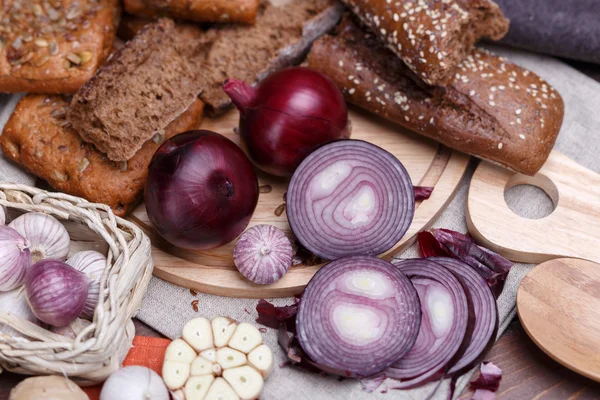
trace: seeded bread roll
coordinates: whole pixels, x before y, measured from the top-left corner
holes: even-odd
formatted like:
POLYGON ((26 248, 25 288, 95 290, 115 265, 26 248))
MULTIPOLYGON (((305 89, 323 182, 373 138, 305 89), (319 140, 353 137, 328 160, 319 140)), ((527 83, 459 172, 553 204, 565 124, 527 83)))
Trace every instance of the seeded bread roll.
POLYGON ((146 141, 152 138, 155 132, 165 128, 193 103, 202 89, 202 84, 198 76, 200 65, 205 56, 210 38, 197 29, 195 40, 190 40, 187 33, 177 30, 172 20, 162 19, 155 23, 148 25, 122 48, 111 56, 105 65, 98 70, 97 74, 78 91, 73 98, 68 118, 77 132, 87 141, 92 143, 112 161, 123 161, 132 158, 146 141))
POLYGON ((496 3, 489 0, 342 0, 358 17, 368 27, 387 44, 390 49, 421 79, 427 84, 436 85, 444 85, 450 82, 457 66, 472 50, 475 42, 483 36, 497 41, 502 38, 508 30, 509 23, 496 3))
POLYGON ((475 48, 458 66, 456 74, 447 87, 430 87, 416 83, 407 67, 371 34, 366 34, 350 20, 345 20, 339 28, 337 36, 325 36, 315 42, 308 58, 308 66, 329 75, 343 92, 347 101, 457 150, 490 160, 527 175, 534 175, 546 160, 557 138, 564 115, 564 106, 561 96, 546 82, 533 73, 484 50, 475 48))
POLYGON ((92 145, 83 141, 65 118, 69 107, 69 101, 62 96, 28 95, 19 102, 5 127, 0 140, 0 145, 4 154, 37 176, 47 181, 55 189, 96 202, 109 205, 117 215, 124 216, 141 198, 146 181, 149 163, 155 151, 165 139, 185 131, 199 127, 202 117, 203 103, 196 99, 186 111, 148 142, 127 162, 116 163, 109 160, 92 145))
POLYGON ((125 10, 132 14, 151 18, 164 17, 168 17, 201 22, 230 22, 250 24, 254 23, 259 4, 259 0, 124 0, 125 10))
POLYGON ((117 0, 67 0, 51 3, 40 0, 3 1, 1 6, 6 7, 0 15, 0 92, 74 93, 87 81, 110 54, 120 11, 117 0))

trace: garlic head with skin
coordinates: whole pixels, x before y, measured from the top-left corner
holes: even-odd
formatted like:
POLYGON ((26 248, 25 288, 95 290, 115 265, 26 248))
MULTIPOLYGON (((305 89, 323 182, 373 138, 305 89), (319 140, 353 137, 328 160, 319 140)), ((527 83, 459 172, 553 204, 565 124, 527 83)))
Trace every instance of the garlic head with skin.
MULTIPOLYGON (((31 322, 37 325, 42 325, 42 322, 37 319, 27 302, 26 294, 24 288, 20 288, 9 292, 0 293, 0 314, 10 314, 31 322)), ((13 337, 23 337, 18 331, 4 323, 0 323, 0 335, 5 335, 13 337)))
POLYGON ((28 242, 24 237, 15 230, 6 226, 0 226, 0 291, 9 291, 17 288, 23 284, 25 279, 27 269, 31 266, 32 260, 31 254, 28 242))
POLYGON ((21 215, 11 222, 8 226, 14 229, 28 241, 32 257, 33 263, 45 259, 56 259, 61 261, 65 260, 69 252, 70 240, 69 234, 63 225, 55 218, 49 215, 38 212, 32 212, 21 215))
POLYGON ((100 281, 107 264, 107 258, 99 252, 90 250, 91 251, 82 251, 77 253, 67 260, 67 264, 86 275, 91 281, 83 312, 81 317, 92 320, 94 315, 95 309, 97 305, 100 291, 100 281))
POLYGON ((129 366, 120 369, 113 373, 106 381, 103 386, 100 396, 100 400, 169 400, 169 393, 160 376, 153 371, 143 366, 129 366))

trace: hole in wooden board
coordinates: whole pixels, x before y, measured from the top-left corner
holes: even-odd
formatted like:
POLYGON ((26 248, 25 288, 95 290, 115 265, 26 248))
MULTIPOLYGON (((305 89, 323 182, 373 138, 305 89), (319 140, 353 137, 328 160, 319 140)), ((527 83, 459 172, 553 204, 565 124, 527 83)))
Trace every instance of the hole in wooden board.
POLYGON ((505 187, 504 197, 507 205, 514 213, 524 218, 533 219, 541 219, 553 213, 559 201, 559 195, 557 187, 549 178, 544 175, 539 174, 533 177, 520 174, 517 174, 510 178, 505 187))

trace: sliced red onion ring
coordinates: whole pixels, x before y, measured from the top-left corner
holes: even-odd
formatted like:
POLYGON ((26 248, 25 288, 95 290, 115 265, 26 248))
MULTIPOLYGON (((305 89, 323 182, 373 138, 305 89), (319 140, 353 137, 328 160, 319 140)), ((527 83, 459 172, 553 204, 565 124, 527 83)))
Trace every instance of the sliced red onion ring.
POLYGON ((414 195, 412 183, 408 173, 400 161, 390 153, 375 145, 359 140, 339 140, 323 146, 312 153, 303 161, 294 173, 287 192, 287 214, 290 225, 299 242, 311 252, 325 259, 334 260, 345 256, 360 255, 379 255, 392 247, 406 234, 414 215, 414 195))
POLYGON ((424 259, 411 259, 407 260, 397 260, 394 264, 409 277, 419 294, 422 316, 420 331, 413 347, 406 355, 387 369, 386 376, 403 381, 392 388, 396 389, 405 389, 421 385, 426 382, 440 377, 444 374, 448 364, 453 358, 460 348, 466 333, 469 312, 467 298, 461 284, 453 274, 435 262, 424 259))
POLYGON ((330 263, 317 272, 307 286, 300 302, 296 322, 296 327, 299 343, 308 356, 316 363, 328 367, 328 372, 334 371, 340 375, 350 377, 365 377, 380 373, 399 359, 411 349, 418 335, 421 316, 418 295, 408 278, 397 268, 388 262, 374 257, 356 256, 340 259, 330 263))
POLYGON ((469 305, 469 323, 467 331, 471 336, 462 344, 465 348, 460 357, 448 371, 448 375, 464 372, 479 363, 486 352, 493 345, 498 327, 498 314, 496 302, 493 294, 486 282, 472 267, 458 260, 447 257, 432 257, 427 259, 436 262, 452 272, 461 283, 466 294, 469 305))

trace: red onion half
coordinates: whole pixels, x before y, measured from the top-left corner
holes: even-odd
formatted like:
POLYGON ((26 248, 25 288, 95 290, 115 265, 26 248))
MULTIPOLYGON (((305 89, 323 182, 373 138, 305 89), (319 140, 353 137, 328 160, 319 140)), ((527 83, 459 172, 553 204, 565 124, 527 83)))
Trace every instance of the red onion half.
POLYGON ((462 284, 469 304, 469 322, 467 330, 469 338, 462 344, 465 348, 460 357, 448 371, 448 375, 465 371, 479 363, 486 352, 493 344, 497 331, 499 318, 494 295, 483 277, 476 272, 472 267, 458 260, 447 257, 430 257, 429 260, 439 264, 454 274, 462 284))
POLYGON ((357 256, 340 259, 330 263, 319 270, 307 285, 299 305, 296 323, 298 339, 302 348, 315 363, 327 367, 327 372, 334 372, 342 376, 362 377, 374 375, 386 369, 410 350, 417 337, 421 316, 417 293, 407 277, 389 262, 373 257, 357 256))
POLYGON ((318 146, 329 141, 349 137, 348 115, 345 101, 340 91, 330 78, 314 70, 297 67, 286 69, 273 73, 255 87, 238 80, 230 79, 224 84, 223 88, 240 112, 240 135, 244 146, 254 164, 264 171, 277 176, 290 176, 302 160, 318 146))
POLYGON ((290 225, 299 242, 311 252, 325 259, 334 260, 341 257, 355 255, 378 255, 393 247, 404 235, 410 226, 415 210, 413 186, 409 174, 397 158, 382 148, 364 141, 356 140, 340 140, 321 147, 312 153, 303 161, 294 174, 287 190, 287 214, 290 225))
POLYGON ((163 143, 154 155, 149 167, 149 172, 145 192, 145 203, 150 220, 164 239, 179 247, 197 250, 204 250, 221 246, 231 241, 245 229, 250 220, 258 201, 258 182, 252 165, 241 149, 225 137, 211 131, 199 130, 186 132, 175 136, 163 143))
POLYGON ((395 385, 393 389, 405 389, 421 385, 433 379, 440 378, 445 374, 450 362, 460 349, 467 330, 469 309, 466 296, 461 284, 453 274, 437 263, 424 259, 398 260, 395 265, 409 277, 419 295, 422 317, 419 334, 413 347, 405 356, 396 362, 386 371, 386 376, 403 381, 399 384, 395 385))

